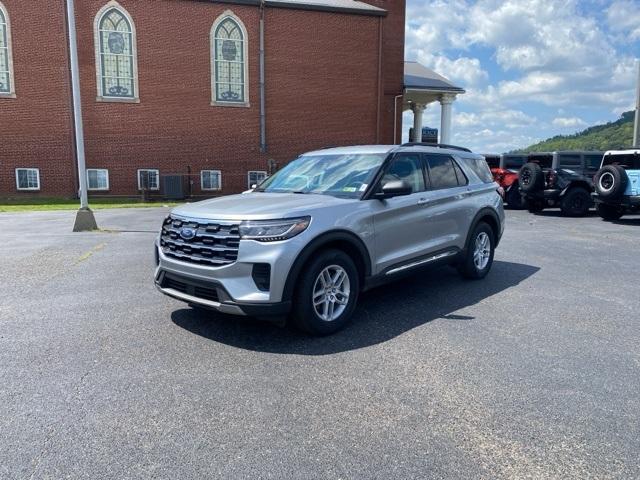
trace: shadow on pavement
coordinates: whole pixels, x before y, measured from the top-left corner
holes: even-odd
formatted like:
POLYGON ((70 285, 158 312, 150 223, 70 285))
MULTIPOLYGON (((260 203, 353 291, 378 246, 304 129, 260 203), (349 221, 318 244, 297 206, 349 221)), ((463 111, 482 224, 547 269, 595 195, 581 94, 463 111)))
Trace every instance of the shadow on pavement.
POLYGON ((343 330, 329 337, 315 338, 296 331, 289 327, 284 329, 270 324, 251 319, 189 309, 180 309, 172 313, 172 320, 176 325, 197 335, 238 348, 272 353, 310 355, 324 355, 367 347, 390 340, 414 328, 435 320, 471 322, 481 320, 467 315, 455 314, 459 310, 471 306, 518 284, 535 274, 540 268, 523 264, 495 261, 491 272, 483 281, 465 281, 452 269, 447 267, 415 274, 400 281, 377 288, 362 295, 351 323, 343 330))

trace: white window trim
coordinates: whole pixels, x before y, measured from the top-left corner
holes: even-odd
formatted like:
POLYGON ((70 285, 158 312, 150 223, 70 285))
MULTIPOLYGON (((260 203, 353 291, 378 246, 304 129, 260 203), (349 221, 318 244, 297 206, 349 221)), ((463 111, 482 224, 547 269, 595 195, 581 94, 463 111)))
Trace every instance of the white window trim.
POLYGON ((2 12, 6 22, 6 23, 8 66, 10 87, 9 92, 4 92, 0 93, 0 98, 16 98, 15 88, 15 84, 12 48, 12 41, 11 22, 10 17, 7 10, 1 0, 0 2, 0 9, 2 12))
POLYGON ((40 172, 39 168, 24 167, 20 167, 15 169, 16 187, 18 191, 38 191, 41 189, 40 172), (19 184, 19 177, 18 172, 22 170, 36 170, 37 179, 38 187, 33 187, 21 188, 19 184))
POLYGON ((87 170, 86 168, 87 182, 87 189, 90 191, 108 191, 110 188, 109 176, 109 172, 108 169, 92 168, 88 168, 87 170), (90 185, 89 180, 89 172, 91 171, 102 171, 106 172, 106 187, 104 188, 92 188, 88 185, 90 185))
POLYGON ((218 191, 222 190, 222 175, 220 170, 212 170, 208 169, 206 170, 201 170, 200 174, 201 182, 201 190, 204 191, 218 191), (206 172, 210 172, 218 175, 218 188, 205 188, 204 185, 204 173, 206 172))
POLYGON ((96 80, 97 96, 96 100, 99 102, 140 103, 138 71, 137 36, 136 27, 132 17, 125 8, 116 1, 112 0, 100 9, 96 15, 94 21, 94 40, 95 60, 96 80), (102 89, 102 67, 100 45, 100 24, 103 16, 113 8, 117 9, 120 13, 126 17, 131 27, 132 43, 133 69, 135 96, 130 98, 116 97, 105 95, 102 89))
POLYGON ((251 174, 264 174, 266 180, 267 176, 268 178, 268 173, 265 171, 248 171, 247 173, 247 177, 248 187, 249 189, 253 188, 253 184, 251 182, 251 174))
POLYGON ((249 90, 249 70, 248 41, 248 36, 246 28, 244 24, 237 15, 230 10, 225 10, 215 21, 212 26, 210 33, 210 51, 211 73, 211 106, 218 106, 241 107, 250 107, 249 90), (241 29, 243 37, 244 80, 244 102, 235 102, 221 101, 216 99, 215 53, 215 32, 220 23, 230 17, 235 21, 241 29))
POLYGON ((159 191, 160 189, 160 176, 159 171, 160 170, 156 169, 142 168, 144 169, 138 169, 137 172, 137 176, 138 190, 142 192, 142 186, 140 180, 140 172, 155 172, 157 180, 156 184, 156 188, 150 188, 147 190, 152 191, 159 191))

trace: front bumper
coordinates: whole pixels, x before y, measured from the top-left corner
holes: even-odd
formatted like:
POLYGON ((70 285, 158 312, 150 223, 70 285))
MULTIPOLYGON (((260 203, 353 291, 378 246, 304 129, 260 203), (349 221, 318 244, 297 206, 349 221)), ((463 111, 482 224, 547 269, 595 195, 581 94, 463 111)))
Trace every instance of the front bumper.
POLYGON ((285 285, 292 266, 298 255, 307 242, 307 232, 303 233, 289 240, 277 242, 260 242, 252 240, 240 240, 237 261, 227 265, 216 267, 198 264, 171 257, 164 254, 157 241, 155 245, 156 269, 154 278, 156 287, 164 294, 188 303, 230 314, 265 317, 286 315, 291 307, 290 299, 283 298, 285 285), (254 267, 258 264, 269 267, 268 286, 262 285, 254 279, 254 267))
POLYGON ((592 193, 592 197, 595 203, 600 203, 617 206, 632 207, 636 207, 640 206, 640 196, 624 195, 615 199, 604 199, 596 193, 592 193))
POLYGON ((277 317, 287 315, 291 309, 291 302, 262 303, 240 302, 233 300, 222 284, 214 281, 203 281, 165 271, 158 267, 154 283, 160 292, 175 299, 186 302, 191 305, 195 305, 232 315, 266 317, 277 317))

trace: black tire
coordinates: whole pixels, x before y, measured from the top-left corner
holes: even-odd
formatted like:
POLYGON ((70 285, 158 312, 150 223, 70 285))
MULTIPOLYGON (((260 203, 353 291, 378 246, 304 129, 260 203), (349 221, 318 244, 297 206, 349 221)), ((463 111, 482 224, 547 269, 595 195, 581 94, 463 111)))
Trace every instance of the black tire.
POLYGON ((598 203, 596 209, 598 213, 601 218, 608 221, 612 221, 619 220, 624 214, 624 208, 620 206, 598 203))
POLYGON ((531 193, 541 191, 544 189, 545 183, 544 174, 539 164, 530 162, 522 166, 519 172, 518 177, 519 185, 521 190, 526 193, 531 193))
POLYGON ((491 268, 493 262, 495 250, 495 236, 491 227, 486 223, 480 222, 475 228, 469 240, 468 245, 464 254, 465 256, 458 265, 458 271, 464 277, 470 279, 482 279, 487 275, 491 268), (485 235, 488 240, 488 260, 485 266, 481 268, 481 264, 476 264, 476 257, 478 242, 481 235, 485 235))
POLYGON ((526 207, 529 213, 538 213, 543 211, 545 206, 545 205, 544 201, 537 199, 528 199, 526 202, 526 207))
POLYGON ((605 199, 615 199, 622 196, 627 187, 628 179, 626 172, 623 167, 616 165, 607 165, 599 170, 594 177, 595 188, 598 195, 605 199))
POLYGON ((515 182, 509 189, 506 195, 506 201, 509 208, 514 209, 520 209, 524 208, 524 203, 521 194, 519 190, 519 185, 515 182))
MULTIPOLYGON (((356 265, 348 255, 340 250, 331 249, 320 252, 306 265, 297 281, 298 286, 295 292, 293 300, 292 320, 296 327, 308 333, 315 335, 329 335, 343 328, 350 319, 355 309, 360 288, 359 276, 356 265), (325 269, 338 266, 345 272, 348 279, 349 290, 347 303, 342 311, 335 319, 325 320, 318 313, 314 305, 314 288, 319 281, 318 286, 322 285, 321 274, 325 269)), ((337 292, 333 308, 341 308, 337 304, 341 292, 337 292)), ((329 291, 326 295, 331 296, 333 292, 329 291)))
POLYGON ((573 217, 579 217, 587 215, 593 203, 590 193, 582 187, 573 187, 563 196, 561 203, 561 211, 563 215, 573 217))

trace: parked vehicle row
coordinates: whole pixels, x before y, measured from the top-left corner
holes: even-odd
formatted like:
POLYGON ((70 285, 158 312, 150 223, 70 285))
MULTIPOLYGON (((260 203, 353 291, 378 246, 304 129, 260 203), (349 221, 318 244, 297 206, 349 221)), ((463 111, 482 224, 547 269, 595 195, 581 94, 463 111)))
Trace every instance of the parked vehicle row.
POLYGON ((640 180, 639 149, 631 149, 604 152, 592 151, 565 151, 546 153, 484 155, 496 181, 504 193, 504 199, 508 206, 515 209, 526 208, 533 213, 539 212, 547 208, 559 207, 564 216, 585 216, 594 203, 599 214, 606 220, 617 219, 628 212, 635 212, 639 210, 639 188, 638 184, 640 180))

